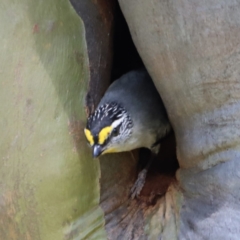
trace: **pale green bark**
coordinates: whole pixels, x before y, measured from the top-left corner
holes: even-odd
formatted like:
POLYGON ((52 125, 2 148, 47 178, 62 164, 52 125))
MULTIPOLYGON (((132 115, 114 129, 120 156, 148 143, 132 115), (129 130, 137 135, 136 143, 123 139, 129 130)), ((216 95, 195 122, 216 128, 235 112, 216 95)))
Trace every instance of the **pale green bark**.
POLYGON ((38 1, 24 0, 20 1, 10 0, 0 2, 0 34, 1 38, 0 53, 0 126, 1 131, 0 150, 0 239, 9 240, 26 240, 95 239, 105 239, 104 221, 102 212, 99 207, 99 161, 93 161, 82 134, 85 122, 84 99, 89 79, 88 62, 83 24, 68 1, 38 1))

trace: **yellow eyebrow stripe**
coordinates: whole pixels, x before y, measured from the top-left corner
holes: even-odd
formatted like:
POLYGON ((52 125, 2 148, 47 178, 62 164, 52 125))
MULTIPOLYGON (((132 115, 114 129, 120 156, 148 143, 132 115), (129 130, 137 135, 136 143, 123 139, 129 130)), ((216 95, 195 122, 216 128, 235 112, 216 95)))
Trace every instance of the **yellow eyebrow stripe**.
POLYGON ((91 146, 94 145, 94 139, 90 131, 91 130, 89 130, 85 128, 84 131, 86 137, 91 146))
POLYGON ((99 142, 98 142, 100 145, 104 143, 111 132, 113 128, 112 126, 108 126, 104 128, 99 132, 98 138, 99 136, 99 142))

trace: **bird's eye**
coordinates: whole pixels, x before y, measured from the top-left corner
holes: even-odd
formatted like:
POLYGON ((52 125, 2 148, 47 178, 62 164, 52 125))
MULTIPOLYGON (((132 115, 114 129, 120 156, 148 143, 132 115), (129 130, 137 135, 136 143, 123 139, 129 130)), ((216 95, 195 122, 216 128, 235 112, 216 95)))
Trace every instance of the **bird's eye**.
POLYGON ((117 136, 119 133, 119 128, 114 128, 112 132, 112 134, 113 136, 117 136))

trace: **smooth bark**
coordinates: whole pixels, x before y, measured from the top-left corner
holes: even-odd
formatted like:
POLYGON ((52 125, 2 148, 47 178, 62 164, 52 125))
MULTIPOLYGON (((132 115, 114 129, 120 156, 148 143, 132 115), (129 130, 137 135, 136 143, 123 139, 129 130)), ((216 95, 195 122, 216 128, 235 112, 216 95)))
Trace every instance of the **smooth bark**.
MULTIPOLYGON (((240 239, 240 194, 239 190, 240 184, 239 180, 240 172, 240 130, 239 126, 240 110, 240 44, 240 3, 236 1, 196 1, 192 0, 176 1, 139 0, 135 1, 119 0, 120 4, 129 26, 134 42, 162 97, 175 132, 177 143, 177 151, 180 168, 177 173, 177 177, 179 185, 179 192, 182 196, 182 202, 178 209, 172 212, 173 216, 169 217, 169 221, 165 221, 163 228, 176 232, 175 239, 240 239), (177 221, 170 221, 173 217, 177 221)), ((168 235, 159 234, 165 239, 174 239, 168 235)), ((163 224, 159 217, 159 226, 163 224)), ((171 202, 166 203, 170 208, 171 202)))

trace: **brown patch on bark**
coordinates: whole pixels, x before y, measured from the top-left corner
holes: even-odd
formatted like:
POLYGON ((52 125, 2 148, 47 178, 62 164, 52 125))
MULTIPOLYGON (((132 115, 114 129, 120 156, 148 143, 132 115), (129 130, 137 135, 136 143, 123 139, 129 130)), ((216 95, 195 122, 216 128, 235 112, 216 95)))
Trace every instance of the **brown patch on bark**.
POLYGON ((175 137, 173 133, 161 143, 161 148, 157 158, 154 161, 148 172, 145 184, 140 194, 139 199, 140 199, 148 204, 155 204, 157 199, 163 196, 166 192, 171 183, 176 182, 175 173, 179 166, 177 161, 176 154, 176 146, 175 137))
POLYGON ((34 33, 39 33, 39 25, 38 24, 34 24, 32 31, 34 33))
MULTIPOLYGON (((0 196, 0 239, 17 240, 22 239, 31 240, 35 240, 40 239, 38 229, 34 226, 38 225, 35 223, 36 217, 36 207, 31 195, 28 199, 26 209, 27 212, 22 212, 22 205, 20 208, 20 204, 22 196, 16 191, 4 191, 2 187, 2 193, 0 196), (20 224, 16 222, 17 218, 20 224)), ((25 198, 23 201, 25 202, 25 198)))
POLYGON ((149 175, 146 180, 146 182, 143 188, 139 197, 143 202, 147 203, 147 207, 149 205, 155 205, 157 200, 166 194, 167 191, 170 184, 176 181, 175 176, 174 174, 168 174, 152 173, 154 174, 149 174, 149 175))
POLYGON ((94 4, 98 7, 99 11, 100 20, 104 23, 107 28, 110 28, 113 21, 113 11, 109 11, 109 9, 114 9, 115 3, 115 1, 103 0, 92 0, 94 4))
POLYGON ((109 239, 147 239, 144 227, 146 226, 146 215, 149 215, 156 210, 156 206, 162 202, 165 197, 165 195, 169 190, 169 186, 176 183, 175 172, 178 167, 178 164, 176 158, 176 146, 174 134, 172 134, 163 141, 159 155, 151 167, 147 176, 145 185, 141 192, 139 197, 133 200, 129 196, 131 188, 137 177, 137 168, 138 150, 134 151, 134 154, 130 153, 113 154, 109 156, 103 156, 107 159, 100 159, 102 176, 101 181, 101 206, 103 209, 105 214, 106 228, 109 239))
POLYGON ((68 122, 69 134, 72 136, 74 144, 74 150, 79 152, 81 150, 82 146, 86 147, 86 140, 83 133, 84 131, 85 123, 82 121, 77 120, 76 118, 73 118, 68 122))

